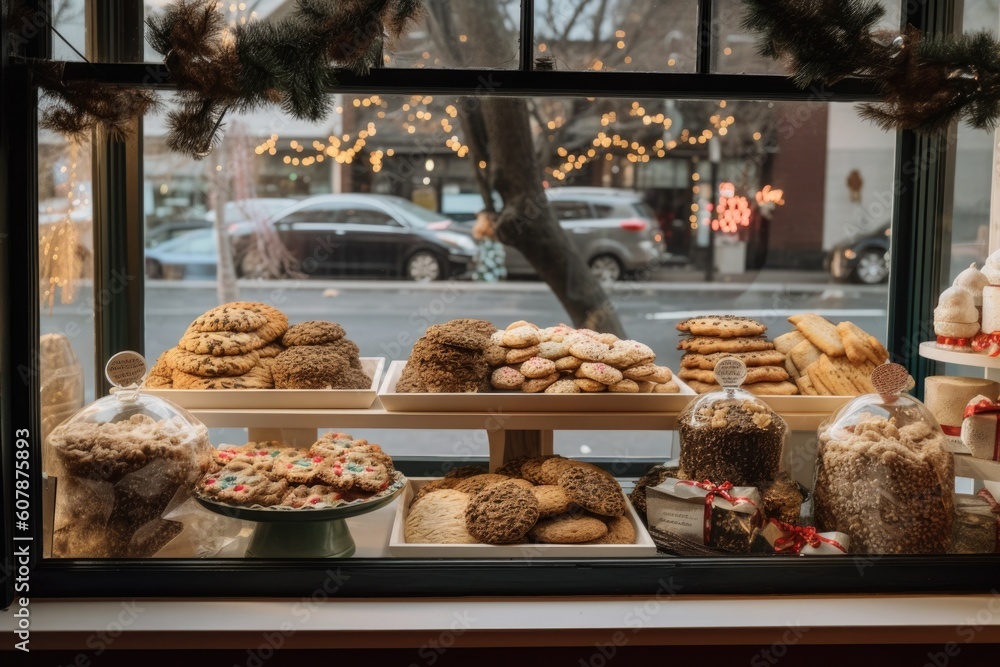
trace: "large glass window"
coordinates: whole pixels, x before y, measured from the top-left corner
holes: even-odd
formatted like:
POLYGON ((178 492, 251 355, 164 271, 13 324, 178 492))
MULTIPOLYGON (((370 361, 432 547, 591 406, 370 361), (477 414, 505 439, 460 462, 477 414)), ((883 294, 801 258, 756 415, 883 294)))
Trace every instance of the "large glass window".
MULTIPOLYGON (((504 410, 387 410, 381 398, 366 408, 310 407, 254 390, 292 372, 273 358, 310 347, 294 372, 369 372, 380 363, 398 373, 430 326, 458 319, 482 319, 501 329, 524 320, 545 328, 573 322, 595 340, 609 313, 620 322, 624 345, 645 363, 607 361, 613 352, 544 348, 540 335, 522 331, 489 363, 476 324, 465 322, 428 366, 439 372, 465 368, 452 357, 474 349, 467 394, 491 393, 516 371, 520 389, 532 381, 570 382, 579 392, 652 393, 671 383, 687 402, 716 389, 715 352, 745 351, 752 382, 790 423, 788 445, 773 448, 793 509, 782 520, 811 522, 817 469, 817 425, 852 396, 868 392, 869 373, 887 357, 892 261, 892 235, 909 221, 893 220, 900 147, 913 148, 862 120, 842 92, 827 100, 792 91, 782 100, 729 99, 716 81, 757 80, 704 73, 663 79, 704 82, 705 89, 683 98, 661 90, 623 98, 620 72, 696 72, 699 58, 698 3, 675 0, 535 1, 531 49, 520 47, 523 7, 515 0, 428 0, 424 17, 382 53, 386 68, 523 69, 506 77, 513 82, 551 81, 541 69, 605 72, 609 87, 541 95, 533 84, 502 92, 509 116, 489 116, 489 94, 465 97, 446 71, 433 94, 411 90, 392 73, 374 73, 390 90, 330 91, 332 114, 320 123, 297 120, 271 110, 245 114, 226 111, 224 141, 201 160, 168 150, 166 117, 174 96, 162 90, 163 110, 144 119, 138 180, 144 216, 144 307, 128 314, 144 320, 143 354, 177 390, 238 384, 247 404, 215 407, 211 399, 180 397, 207 426, 212 446, 262 443, 289 468, 327 462, 278 451, 286 445, 309 447, 318 432, 346 432, 369 441, 422 477, 497 458, 499 434, 509 454, 544 451, 599 463, 629 492, 650 465, 676 466, 682 449, 672 410, 612 414, 578 409, 516 416, 510 427, 504 410), (259 302, 281 311, 292 324, 327 320, 301 339, 260 338, 281 317, 253 313, 230 332, 188 328, 205 311, 232 301, 259 302), (490 229, 491 215, 521 204, 506 184, 520 177, 554 215, 528 242, 490 229), (714 314, 751 319, 752 335, 729 336, 731 327, 716 322, 699 351, 682 332, 688 319, 714 314), (806 410, 789 401, 816 399, 806 410), (534 69, 519 61, 530 50, 534 69), (796 342, 780 351, 774 339, 796 342)), ((52 384, 43 362, 42 426, 50 429, 76 405, 93 399, 102 360, 94 349, 94 296, 89 150, 44 134, 39 136, 39 284, 43 359, 71 360, 72 382, 52 384)), ((146 534, 118 515, 116 530, 155 545, 157 556, 299 556, 275 538, 268 553, 247 549, 252 527, 190 501, 149 509, 146 534)), ((988 252, 992 140, 960 127, 948 276, 988 252)), ((841 509, 853 503, 877 539, 863 546, 869 554, 922 552, 927 545, 909 540, 903 549, 878 546, 894 516, 919 514, 928 496, 951 514, 950 474, 924 485, 902 505, 878 475, 839 485, 841 509)), ((713 11, 712 74, 775 75, 784 69, 757 56, 752 37, 742 33, 740 1, 718 0, 713 11)), ((389 505, 351 521, 361 557, 390 558, 389 532, 398 511, 389 505)), ((230 25, 281 20, 295 4, 278 0, 221 3, 230 25)), ((900 440, 901 425, 883 419, 867 430, 854 424, 836 435, 857 446, 871 432, 877 445, 900 440)), ((771 430, 735 452, 734 459, 771 445, 780 423, 742 401, 747 423, 771 430)), ((156 495, 134 479, 114 480, 115 508, 138 506, 156 495)), ((252 463, 250 469, 268 501, 288 492, 289 476, 252 463)), ((966 3, 967 23, 996 15, 996 2, 966 3)), ((109 475, 70 487, 77 493, 108 493, 109 475)), ((935 521, 933 553, 948 552, 947 520, 935 521)), ((706 412, 714 429, 729 424, 730 406, 706 412)), ((732 444, 740 435, 728 431, 704 444, 706 450, 732 444)), ((887 0, 886 27, 898 27, 901 3, 887 0)), ((379 472, 379 460, 366 460, 356 474, 379 472)), ((421 378, 424 399, 441 386, 421 378)), ((699 533, 705 507, 697 506, 692 524, 699 533)), ((569 511, 587 506, 566 492, 569 511)), ((97 296, 124 305, 119 292, 97 296)), ((167 5, 158 0, 145 4, 148 13, 167 5)))

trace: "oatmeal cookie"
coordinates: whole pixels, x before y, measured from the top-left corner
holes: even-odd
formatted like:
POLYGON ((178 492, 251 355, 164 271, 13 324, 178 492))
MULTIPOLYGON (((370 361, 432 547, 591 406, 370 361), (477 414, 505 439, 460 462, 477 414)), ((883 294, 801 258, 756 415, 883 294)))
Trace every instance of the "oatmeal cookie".
POLYGON ((188 332, 255 332, 268 323, 268 316, 253 304, 245 302, 235 302, 212 308, 194 320, 188 327, 188 332))
POLYGON ((579 467, 574 467, 564 472, 558 481, 559 486, 563 487, 574 503, 588 511, 608 517, 619 516, 625 513, 626 509, 624 496, 620 486, 615 480, 605 475, 590 469, 579 467))
POLYGON ((510 544, 522 541, 526 535, 539 519, 538 503, 532 492, 526 490, 514 484, 501 482, 484 489, 471 498, 465 512, 466 527, 469 533, 479 541, 489 544, 510 544))
POLYGON ((242 375, 219 377, 203 377, 175 370, 172 376, 174 389, 272 389, 274 385, 271 372, 266 365, 258 365, 242 375))
POLYGON ((608 527, 604 521, 594 517, 583 515, 563 515, 540 520, 530 532, 531 538, 536 542, 559 544, 568 544, 590 542, 605 536, 608 532, 608 527))
POLYGON ((287 328, 281 339, 281 343, 287 347, 306 345, 323 345, 339 341, 345 337, 345 332, 342 326, 336 322, 312 320, 293 325, 287 328))

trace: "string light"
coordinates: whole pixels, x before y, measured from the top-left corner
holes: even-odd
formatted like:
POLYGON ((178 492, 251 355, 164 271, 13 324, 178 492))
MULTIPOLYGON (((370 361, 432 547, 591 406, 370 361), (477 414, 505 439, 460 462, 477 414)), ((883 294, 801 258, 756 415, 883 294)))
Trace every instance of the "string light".
POLYGON ((54 306, 56 291, 60 290, 60 303, 71 304, 75 298, 77 282, 81 271, 81 260, 77 253, 79 242, 79 233, 72 217, 73 211, 81 206, 89 206, 90 200, 82 195, 83 187, 77 183, 77 172, 80 149, 78 143, 70 143, 69 154, 69 168, 60 169, 61 174, 68 172, 66 213, 62 220, 52 225, 40 238, 39 275, 43 284, 41 296, 41 302, 51 310, 54 306))

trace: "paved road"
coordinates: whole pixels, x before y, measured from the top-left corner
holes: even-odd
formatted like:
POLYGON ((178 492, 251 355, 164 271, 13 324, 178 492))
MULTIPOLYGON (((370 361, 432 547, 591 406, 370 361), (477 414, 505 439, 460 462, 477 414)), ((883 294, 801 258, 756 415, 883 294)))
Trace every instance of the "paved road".
MULTIPOLYGON (((463 283, 416 285, 412 283, 292 281, 242 285, 240 298, 270 302, 288 314, 292 323, 312 319, 332 319, 344 325, 350 338, 359 344, 363 356, 384 356, 390 359, 405 359, 412 344, 429 324, 460 317, 480 317, 502 327, 521 318, 547 326, 567 319, 559 303, 543 285, 536 283, 513 283, 491 286, 463 283)), ((704 313, 744 313, 767 323, 773 336, 791 329, 785 318, 794 312, 819 312, 836 321, 850 319, 884 340, 887 296, 886 288, 799 283, 695 283, 621 284, 611 296, 628 335, 653 347, 661 362, 677 369, 680 352, 676 351, 677 333, 673 326, 682 319, 704 313)), ((158 281, 148 283, 146 309, 146 355, 150 363, 164 350, 174 345, 191 320, 217 303, 214 284, 158 281)), ((669 457, 669 435, 650 433, 557 433, 556 450, 575 454, 669 457)), ((399 455, 454 451, 456 442, 469 443, 484 456, 488 450, 483 434, 449 431, 434 433, 407 433, 380 431, 363 433, 399 455)), ((78 305, 56 306, 52 314, 42 314, 42 332, 78 332, 71 340, 87 372, 89 392, 94 367, 92 324, 78 305)), ((212 433, 214 443, 238 441, 244 435, 233 429, 221 429, 212 433)))

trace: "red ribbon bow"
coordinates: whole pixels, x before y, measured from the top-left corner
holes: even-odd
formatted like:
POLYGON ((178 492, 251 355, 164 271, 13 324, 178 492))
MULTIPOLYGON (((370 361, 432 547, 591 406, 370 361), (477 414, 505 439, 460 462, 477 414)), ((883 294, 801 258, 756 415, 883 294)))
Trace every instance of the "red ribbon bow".
MULTIPOLYGON (((984 399, 974 404, 967 405, 963 417, 968 418, 973 416, 989 414, 996 414, 1000 413, 1000 405, 988 399, 984 399)), ((1000 428, 996 428, 994 436, 994 451, 992 460, 996 461, 1000 461, 1000 428)), ((1000 418, 998 418, 998 425, 1000 425, 1000 418)))
POLYGON ((776 539, 773 545, 775 552, 790 551, 796 554, 800 554, 802 549, 807 545, 815 549, 820 548, 823 543, 830 544, 845 554, 848 550, 835 540, 824 537, 817 532, 816 528, 809 526, 797 526, 782 522, 777 519, 772 518, 769 522, 777 527, 784 535, 776 539))
POLYGON ((729 493, 734 487, 729 480, 717 485, 709 480, 701 482, 682 480, 678 484, 697 487, 706 491, 703 534, 704 544, 709 546, 711 533, 711 522, 713 502, 716 496, 723 498, 734 506, 744 503, 749 503, 757 510, 757 505, 750 498, 739 496, 734 496, 729 493))

